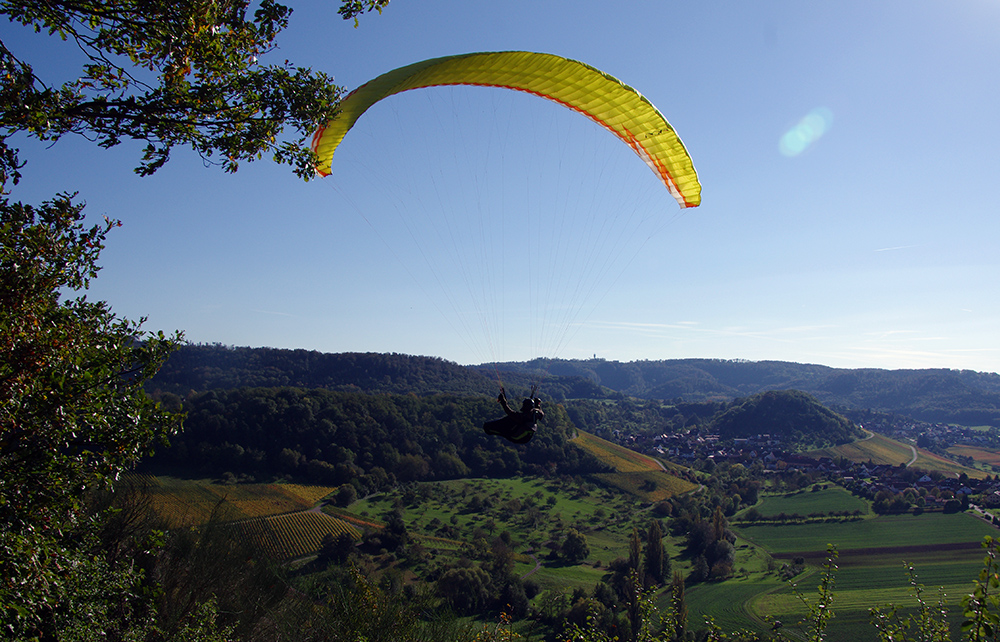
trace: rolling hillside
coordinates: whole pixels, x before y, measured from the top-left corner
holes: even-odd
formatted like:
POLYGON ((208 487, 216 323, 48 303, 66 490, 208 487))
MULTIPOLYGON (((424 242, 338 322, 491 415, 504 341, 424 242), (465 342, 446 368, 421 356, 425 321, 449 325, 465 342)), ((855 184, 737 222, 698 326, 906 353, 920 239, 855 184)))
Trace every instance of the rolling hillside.
POLYGON ((605 483, 650 502, 661 501, 670 497, 692 491, 698 488, 698 484, 673 474, 671 470, 659 461, 587 433, 580 431, 572 442, 603 463, 615 469, 614 473, 601 473, 594 475, 605 483))

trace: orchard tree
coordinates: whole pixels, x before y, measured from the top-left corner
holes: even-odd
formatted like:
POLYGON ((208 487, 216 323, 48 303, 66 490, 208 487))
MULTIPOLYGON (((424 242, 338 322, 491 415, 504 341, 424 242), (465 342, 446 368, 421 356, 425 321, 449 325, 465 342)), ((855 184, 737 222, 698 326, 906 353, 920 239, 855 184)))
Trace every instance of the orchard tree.
POLYGON ((575 564, 585 559, 591 553, 585 536, 574 528, 570 528, 567 532, 565 539, 562 545, 562 553, 567 562, 571 564, 575 564))

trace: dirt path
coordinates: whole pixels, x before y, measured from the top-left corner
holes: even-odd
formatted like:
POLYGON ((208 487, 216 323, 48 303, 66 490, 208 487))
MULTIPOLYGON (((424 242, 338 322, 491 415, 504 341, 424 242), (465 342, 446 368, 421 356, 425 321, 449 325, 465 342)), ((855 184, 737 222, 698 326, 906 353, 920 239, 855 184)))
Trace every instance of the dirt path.
POLYGON ((528 553, 528 555, 534 562, 535 560, 535 565, 533 569, 522 575, 520 579, 523 580, 535 573, 540 569, 542 564, 540 560, 532 553, 528 553))
POLYGON ((910 445, 910 448, 912 453, 912 457, 905 467, 909 467, 915 463, 917 459, 918 455, 917 451, 914 446, 910 445))

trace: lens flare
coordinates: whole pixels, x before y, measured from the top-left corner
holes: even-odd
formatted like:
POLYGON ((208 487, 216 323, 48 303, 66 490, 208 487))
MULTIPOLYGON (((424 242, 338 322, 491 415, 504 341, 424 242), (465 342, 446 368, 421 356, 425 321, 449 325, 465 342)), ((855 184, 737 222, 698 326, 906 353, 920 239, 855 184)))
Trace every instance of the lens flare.
POLYGON ((793 127, 781 137, 779 144, 780 151, 784 156, 793 157, 799 155, 826 133, 832 125, 833 117, 832 111, 825 107, 821 107, 812 110, 793 127))

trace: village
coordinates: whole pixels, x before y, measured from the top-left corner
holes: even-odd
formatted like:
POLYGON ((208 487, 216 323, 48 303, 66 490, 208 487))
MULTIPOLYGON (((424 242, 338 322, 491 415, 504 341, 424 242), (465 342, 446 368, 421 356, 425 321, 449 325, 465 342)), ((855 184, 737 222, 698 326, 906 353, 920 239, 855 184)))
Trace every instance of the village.
MULTIPOLYGON (((1000 475, 987 475, 983 478, 971 477, 964 473, 952 477, 939 471, 924 471, 912 466, 917 458, 917 450, 911 445, 913 456, 908 462, 892 465, 851 461, 842 457, 813 456, 784 449, 780 436, 764 433, 744 438, 722 440, 719 435, 705 432, 698 427, 671 434, 641 435, 614 431, 612 440, 631 449, 705 471, 710 471, 720 465, 741 465, 765 479, 771 477, 772 485, 789 490, 799 490, 819 482, 835 483, 857 495, 872 500, 874 512, 883 513, 932 510, 952 512, 969 508, 971 502, 986 507, 1000 507, 1000 475)), ((951 438, 978 437, 980 433, 947 425, 951 438)), ((897 431, 896 436, 912 439, 912 431, 906 436, 897 431)), ((981 436, 987 439, 993 436, 992 432, 981 436)))

